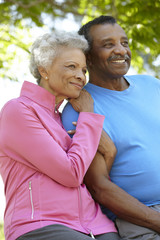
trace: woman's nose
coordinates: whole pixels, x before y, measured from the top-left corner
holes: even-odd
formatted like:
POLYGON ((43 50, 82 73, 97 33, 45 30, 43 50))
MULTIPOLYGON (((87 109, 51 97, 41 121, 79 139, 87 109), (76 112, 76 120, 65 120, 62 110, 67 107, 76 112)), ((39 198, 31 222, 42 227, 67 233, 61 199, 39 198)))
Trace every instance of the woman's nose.
POLYGON ((85 80, 86 78, 84 71, 80 70, 76 72, 76 77, 80 80, 85 80))

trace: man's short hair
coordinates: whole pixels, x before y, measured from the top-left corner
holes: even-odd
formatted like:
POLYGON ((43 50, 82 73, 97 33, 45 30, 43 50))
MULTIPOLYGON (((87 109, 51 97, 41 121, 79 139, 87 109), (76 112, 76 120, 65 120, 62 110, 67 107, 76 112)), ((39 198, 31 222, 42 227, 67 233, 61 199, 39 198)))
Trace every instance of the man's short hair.
POLYGON ((111 16, 106 16, 102 15, 90 21, 81 27, 78 32, 80 36, 81 35, 85 35, 84 36, 88 42, 89 44, 89 48, 91 48, 92 43, 92 39, 90 35, 90 28, 95 25, 102 24, 100 25, 105 24, 113 24, 117 23, 115 18, 111 16))

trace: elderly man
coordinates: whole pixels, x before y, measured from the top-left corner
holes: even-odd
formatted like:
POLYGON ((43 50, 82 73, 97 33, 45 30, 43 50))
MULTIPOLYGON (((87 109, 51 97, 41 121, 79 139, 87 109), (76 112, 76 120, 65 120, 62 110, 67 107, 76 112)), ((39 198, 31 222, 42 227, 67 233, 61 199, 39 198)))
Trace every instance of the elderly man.
MULTIPOLYGON (((103 159, 98 151, 85 177, 85 182, 94 199, 103 206, 103 211, 115 221, 120 235, 124 239, 131 239, 156 240, 160 239, 160 141, 160 81, 153 77, 146 75, 141 75, 127 76, 126 74, 130 66, 131 56, 131 52, 128 43, 128 39, 123 29, 119 26, 114 18, 109 16, 100 16, 81 27, 79 34, 84 35, 89 42, 90 48, 87 54, 87 62, 89 74, 89 82, 85 88, 92 96, 94 100, 94 112, 105 115, 104 128, 107 134, 108 145, 103 159)), ((77 113, 73 111, 68 104, 62 116, 63 123, 67 130, 71 129, 69 122, 76 121, 77 113)))

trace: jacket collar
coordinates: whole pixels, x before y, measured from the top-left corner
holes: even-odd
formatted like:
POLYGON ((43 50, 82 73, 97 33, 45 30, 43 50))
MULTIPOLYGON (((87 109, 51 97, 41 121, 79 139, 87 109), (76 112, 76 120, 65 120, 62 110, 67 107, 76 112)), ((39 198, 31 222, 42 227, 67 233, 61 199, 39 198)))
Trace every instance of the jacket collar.
POLYGON ((41 87, 40 86, 30 82, 26 81, 24 81, 21 91, 20 96, 24 96, 28 98, 37 103, 37 104, 47 108, 52 111, 55 111, 55 106, 57 112, 57 108, 61 105, 61 103, 56 106, 55 103, 55 96, 49 92, 45 89, 41 87))

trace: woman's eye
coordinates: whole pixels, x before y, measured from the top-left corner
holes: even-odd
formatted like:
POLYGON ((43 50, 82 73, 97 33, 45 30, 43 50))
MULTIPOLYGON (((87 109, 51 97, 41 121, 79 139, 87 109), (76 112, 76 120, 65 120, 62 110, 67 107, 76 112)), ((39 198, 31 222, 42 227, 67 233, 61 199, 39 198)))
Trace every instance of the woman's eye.
POLYGON ((67 66, 72 69, 75 69, 75 65, 72 64, 72 65, 67 66))
POLYGON ((83 69, 83 73, 86 74, 87 72, 87 70, 85 69, 83 69))

